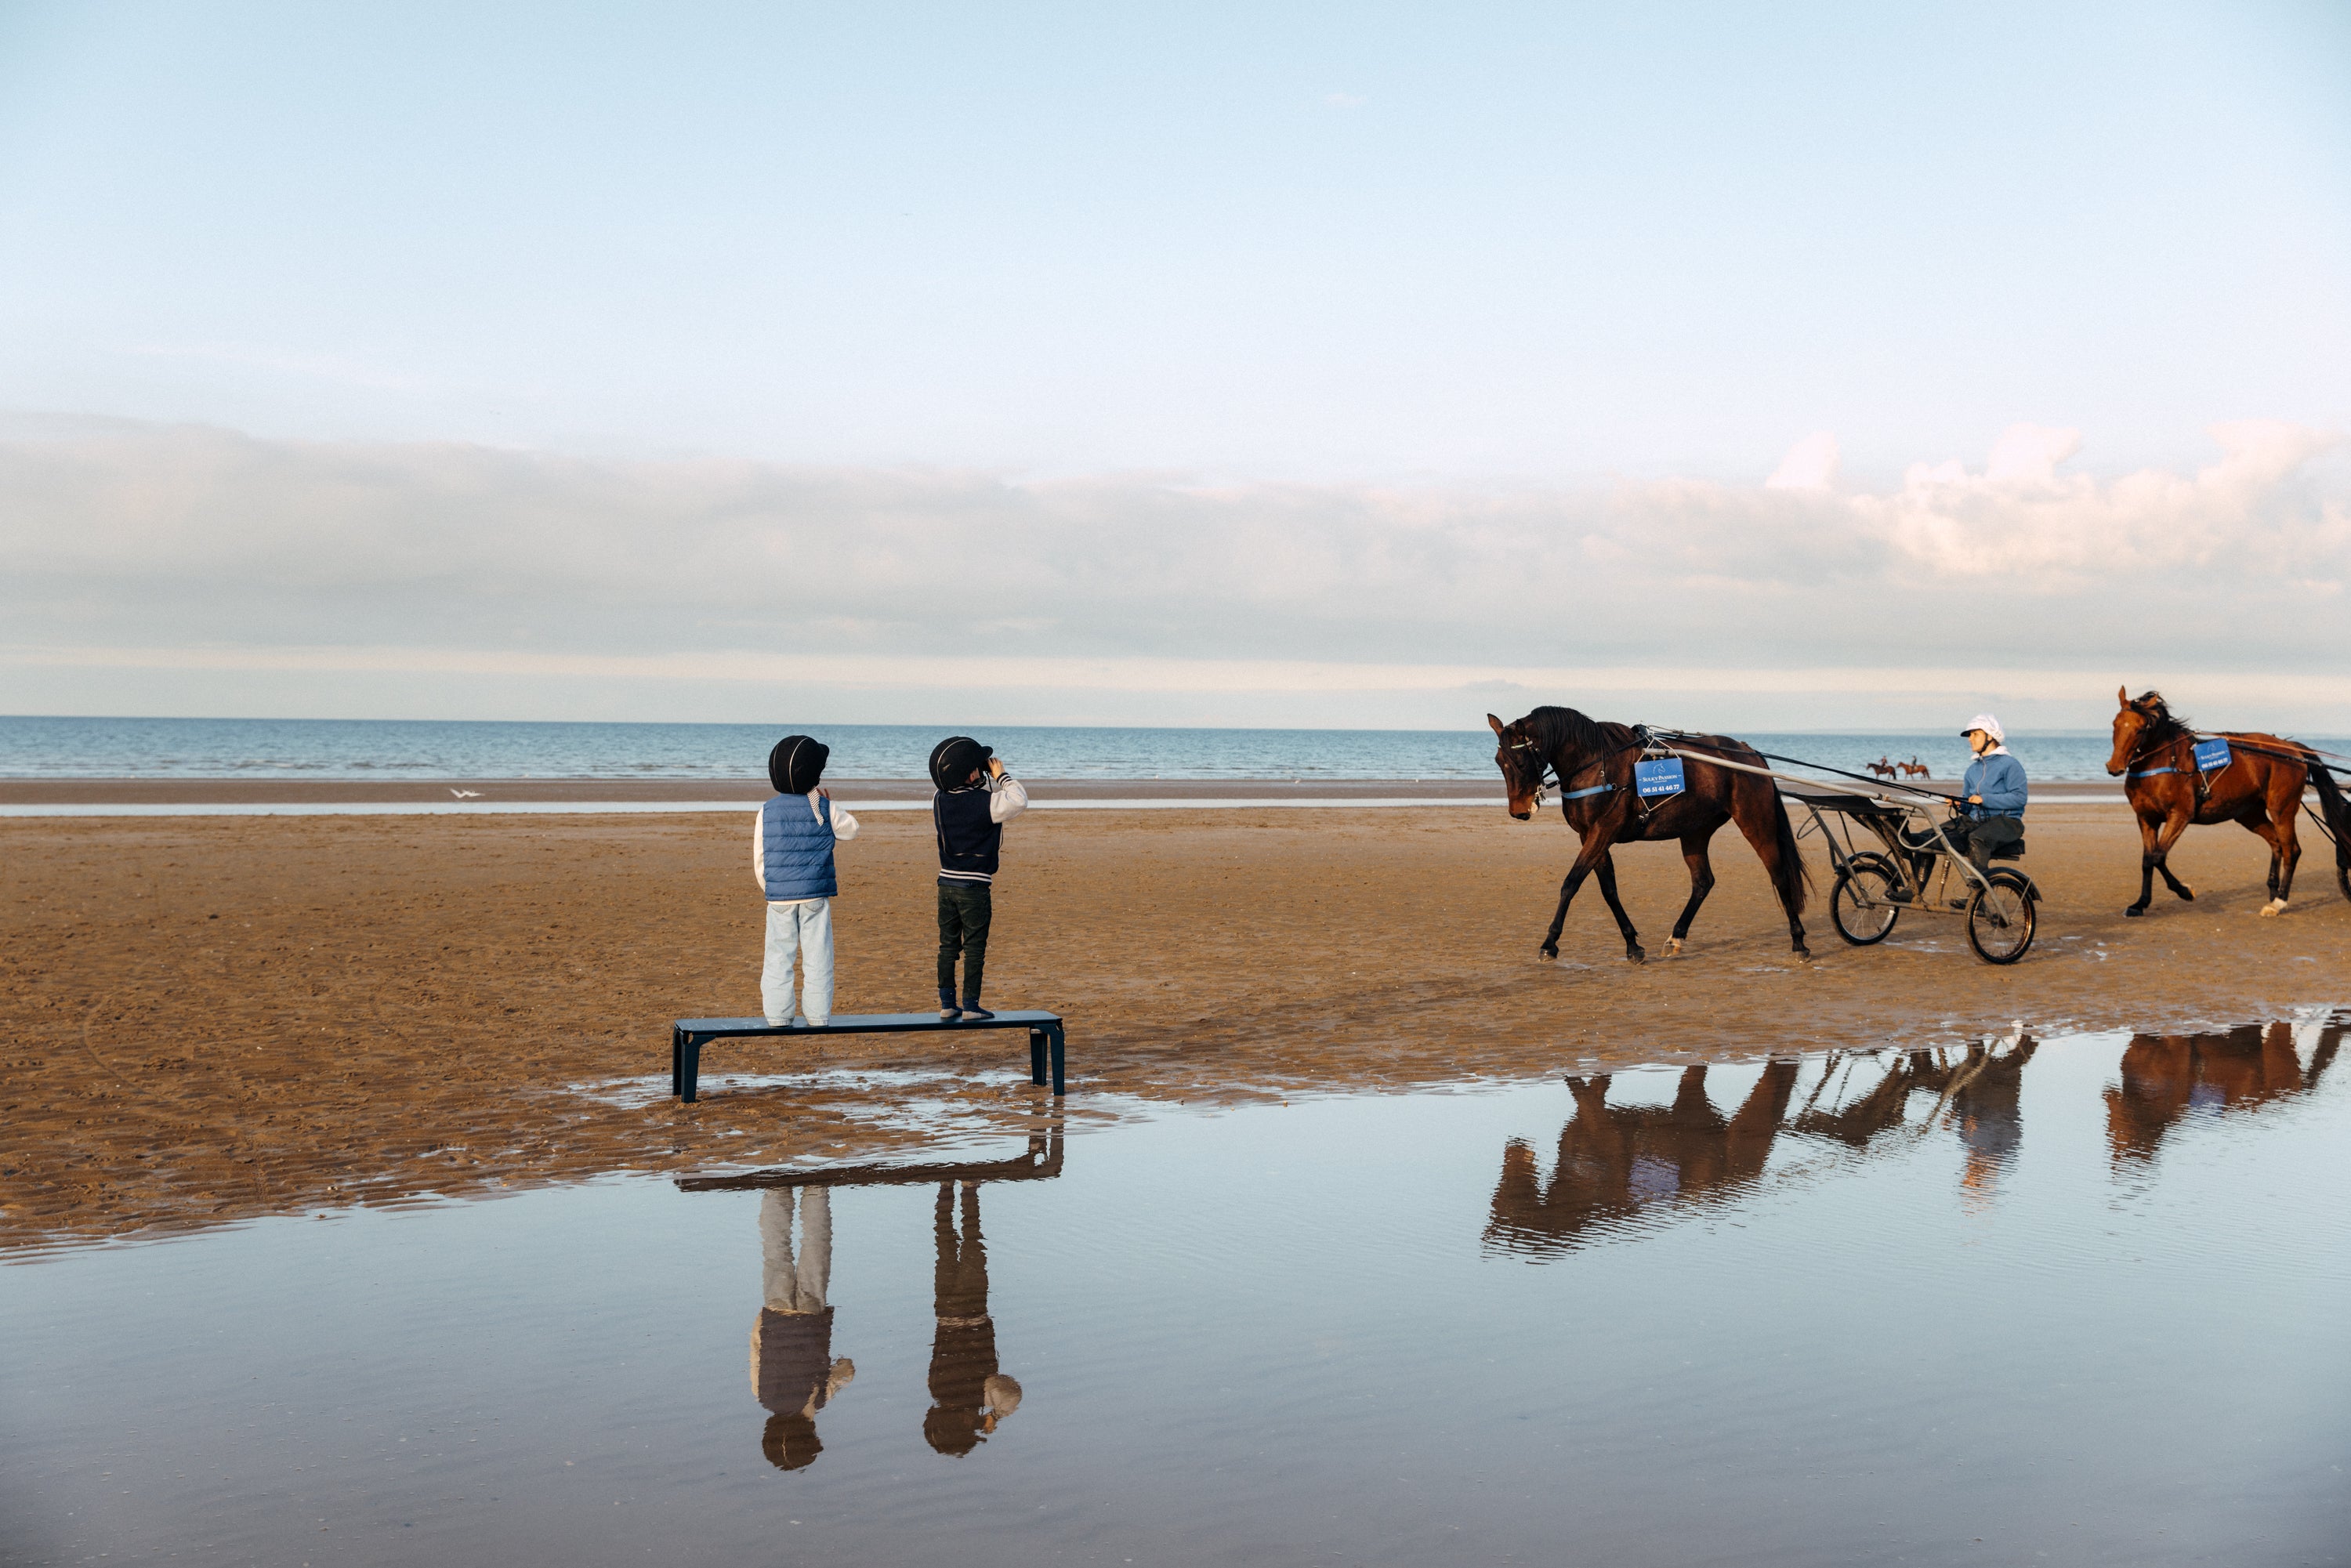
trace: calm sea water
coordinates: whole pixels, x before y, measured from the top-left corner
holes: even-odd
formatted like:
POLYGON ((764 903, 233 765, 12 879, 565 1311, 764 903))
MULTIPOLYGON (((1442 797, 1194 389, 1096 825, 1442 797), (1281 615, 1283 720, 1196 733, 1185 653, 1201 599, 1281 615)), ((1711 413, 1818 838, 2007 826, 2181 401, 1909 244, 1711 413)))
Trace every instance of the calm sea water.
MULTIPOLYGON (((0 716, 0 779, 151 777, 368 779, 761 778, 768 750, 790 726, 0 716)), ((1130 779, 1493 779, 1490 732, 1350 730, 1066 727, 994 727, 980 736, 1029 778, 1130 779)), ((1955 735, 1752 733, 1743 737, 1763 749, 1855 771, 1881 758, 1925 760, 1938 776, 1956 776, 1968 758, 1955 735)), ((947 731, 909 726, 805 726, 834 748, 829 772, 836 779, 921 779, 929 750, 947 731)), ((2019 734, 2011 744, 2033 777, 2052 780, 2103 778, 2109 741, 2105 732, 2019 734)), ((2351 742, 2312 737, 2315 743, 2351 752, 2351 742)))
MULTIPOLYGON (((78 1250, 0 1269, 0 1560, 14 1563, 677 1564, 2307 1564, 2351 1558, 2351 1369, 2341 1343, 2351 1276, 2351 1103, 2339 1022, 2320 1019, 2190 1038, 2097 1036, 1949 1053, 1898 1051, 1154 1115, 1085 1132, 1043 1115, 1031 1144, 908 1156, 908 1166, 674 1182, 636 1176, 453 1207, 291 1214, 169 1243, 78 1250)), ((725 1092, 789 1095, 776 1078, 725 1092)))

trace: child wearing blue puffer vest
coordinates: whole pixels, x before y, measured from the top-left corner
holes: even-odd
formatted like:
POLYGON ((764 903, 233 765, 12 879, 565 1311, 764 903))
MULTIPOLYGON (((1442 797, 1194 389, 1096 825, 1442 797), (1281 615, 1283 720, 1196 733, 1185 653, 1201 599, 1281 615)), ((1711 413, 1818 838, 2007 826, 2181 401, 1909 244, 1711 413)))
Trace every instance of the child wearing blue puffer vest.
POLYGON ((768 1023, 781 1025, 794 1021, 793 998, 795 964, 801 971, 801 1018, 808 1024, 821 1026, 831 1021, 834 973, 831 901, 838 890, 833 857, 834 844, 853 840, 860 827, 852 815, 834 805, 820 782, 830 747, 805 735, 786 736, 770 752, 768 776, 778 794, 764 804, 754 820, 753 862, 755 875, 768 902, 764 962, 761 975, 762 1009, 768 1023))

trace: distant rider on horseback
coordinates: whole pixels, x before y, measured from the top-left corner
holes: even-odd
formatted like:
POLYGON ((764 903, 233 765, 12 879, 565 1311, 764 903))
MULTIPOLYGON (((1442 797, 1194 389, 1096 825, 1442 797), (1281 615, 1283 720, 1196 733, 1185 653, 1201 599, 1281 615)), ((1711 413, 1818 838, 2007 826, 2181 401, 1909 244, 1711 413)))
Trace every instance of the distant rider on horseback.
POLYGON ((1964 800, 1956 804, 1960 815, 1946 826, 1945 833, 1956 847, 1963 849, 1979 872, 1987 872, 1993 852, 2023 841, 2022 817, 2027 803, 2028 783, 2022 765, 2005 748, 2003 729, 1995 716, 1986 712, 1970 719, 1961 733, 1975 755, 1963 778, 1964 800))

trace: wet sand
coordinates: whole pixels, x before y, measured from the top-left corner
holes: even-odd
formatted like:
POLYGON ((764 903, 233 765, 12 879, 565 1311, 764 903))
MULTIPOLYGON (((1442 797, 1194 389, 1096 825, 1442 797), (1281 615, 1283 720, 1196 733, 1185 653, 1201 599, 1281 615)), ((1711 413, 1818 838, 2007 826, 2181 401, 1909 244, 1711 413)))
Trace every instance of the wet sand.
MULTIPOLYGON (((0 922, 0 1011, 7 1058, 0 1105, 0 1247, 100 1237, 635 1169, 702 1169, 856 1155, 935 1138, 944 1120, 1020 1122, 1039 1104, 1014 1035, 903 1037, 711 1048, 705 1071, 849 1070, 824 1082, 710 1090, 691 1108, 666 1099, 666 1025, 675 1016, 757 1011, 761 917, 742 820, 590 816, 16 820, 0 822, 10 874, 0 922)), ((2137 831, 2117 809, 2091 803, 2036 808, 2028 865, 2046 893, 2039 946, 2013 969, 1978 963, 1957 919, 1911 916, 1885 946, 1848 949, 1827 925, 1823 874, 1809 917, 1815 963, 1795 963, 1758 863, 1729 833, 1717 841, 1719 883, 1683 957, 1659 956, 1687 879, 1672 846, 1639 846, 1619 854, 1625 895, 1654 956, 1629 966, 1594 887, 1578 902, 1555 965, 1534 955, 1574 840, 1556 821, 1516 825, 1497 810, 1040 812, 1008 835, 989 967, 992 1003, 1051 1008, 1071 1019, 1071 1118, 1106 1113, 1089 1095, 1207 1098, 1299 1093, 1802 1049, 1952 1042, 2022 1021, 2036 1027, 2165 1029, 2228 1024, 2345 1000, 2351 915, 2321 857, 2306 852, 2299 897, 2283 919, 2259 918, 2266 852, 2240 829, 2194 830, 2173 856, 2200 896, 2125 920, 2136 885, 2137 831)), ((929 823, 915 813, 877 813, 841 856, 839 1012, 906 1010, 929 1005, 934 940, 929 823)))

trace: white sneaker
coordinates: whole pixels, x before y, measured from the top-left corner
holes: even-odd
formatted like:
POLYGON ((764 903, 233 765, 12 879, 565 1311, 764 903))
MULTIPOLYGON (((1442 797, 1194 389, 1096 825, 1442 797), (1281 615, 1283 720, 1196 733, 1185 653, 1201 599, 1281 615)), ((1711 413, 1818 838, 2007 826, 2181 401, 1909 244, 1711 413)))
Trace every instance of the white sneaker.
POLYGON ((810 1017, 796 1020, 811 1028, 823 1028, 829 1026, 830 1019, 829 1015, 821 1018, 810 1017))

